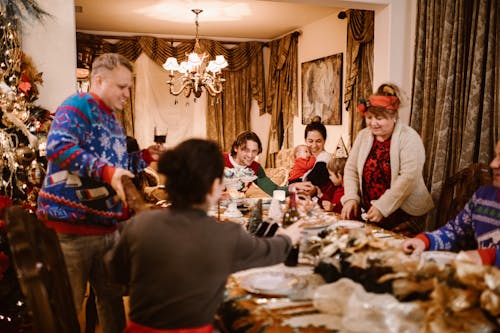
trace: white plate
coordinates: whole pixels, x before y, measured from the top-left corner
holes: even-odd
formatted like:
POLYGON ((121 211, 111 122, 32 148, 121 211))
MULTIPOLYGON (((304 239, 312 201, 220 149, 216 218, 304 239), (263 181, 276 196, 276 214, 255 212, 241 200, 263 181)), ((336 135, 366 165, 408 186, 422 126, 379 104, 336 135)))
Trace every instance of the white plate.
POLYGON ((340 227, 348 229, 353 229, 360 228, 364 227, 364 223, 359 221, 353 220, 340 220, 333 224, 332 223, 332 227, 340 227))
POLYGON ((454 260, 456 258, 457 254, 458 253, 446 251, 423 251, 420 256, 421 260, 429 261, 433 261, 440 264, 447 264, 454 260))
POLYGON ((239 179, 245 183, 250 183, 254 181, 256 178, 257 180, 257 176, 244 176, 239 179))
POLYGON ((240 286, 247 291, 253 293, 270 296, 286 296, 297 289, 304 288, 307 283, 307 281, 292 273, 275 271, 271 271, 267 272, 255 272, 244 276, 240 278, 239 283, 240 286))
POLYGON ((304 221, 302 225, 304 229, 308 229, 312 230, 321 229, 325 228, 333 224, 337 221, 335 217, 327 216, 327 217, 314 223, 309 223, 308 221, 304 221))
POLYGON ((235 211, 231 211, 227 210, 222 214, 223 217, 232 218, 236 218, 243 217, 243 215, 240 210, 235 211))

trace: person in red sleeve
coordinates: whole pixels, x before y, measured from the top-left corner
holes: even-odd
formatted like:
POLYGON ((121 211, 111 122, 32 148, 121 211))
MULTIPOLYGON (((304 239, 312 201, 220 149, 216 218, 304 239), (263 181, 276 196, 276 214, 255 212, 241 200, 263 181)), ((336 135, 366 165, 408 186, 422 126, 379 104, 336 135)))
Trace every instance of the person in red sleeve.
POLYGON ((125 316, 122 298, 122 289, 109 283, 102 259, 106 251, 110 249, 118 238, 118 224, 129 217, 121 179, 123 175, 133 178, 135 172, 139 172, 157 157, 160 152, 156 146, 131 153, 127 152, 125 131, 116 115, 128 101, 131 87, 133 66, 124 56, 113 53, 104 53, 93 62, 90 78, 91 84, 89 93, 77 93, 67 98, 57 109, 47 138, 47 173, 38 197, 37 216, 47 227, 51 228, 57 233, 65 261, 77 313, 80 311, 88 282, 95 293, 98 316, 103 333, 121 333, 125 327, 125 316))
POLYGON ((316 158, 312 154, 310 149, 307 145, 303 144, 295 147, 294 152, 294 158, 295 156, 294 164, 290 172, 288 182, 289 184, 297 182, 302 182, 304 176, 307 172, 313 168, 316 162, 316 158))
POLYGON ((272 181, 266 174, 263 167, 254 159, 262 152, 262 144, 257 134, 251 131, 245 131, 240 133, 232 144, 230 153, 224 153, 225 168, 224 171, 224 180, 227 189, 229 184, 237 184, 236 191, 245 192, 252 183, 252 182, 266 193, 272 195, 274 190, 284 190, 288 194, 292 187, 300 193, 310 194, 314 187, 310 182, 299 182, 285 186, 279 186, 272 181))
POLYGON ((321 205, 325 211, 332 211, 336 213, 340 214, 342 210, 342 206, 341 199, 344 194, 343 177, 344 173, 344 169, 347 159, 348 158, 334 158, 327 163, 327 168, 330 176, 331 184, 325 188, 324 188, 322 192, 318 192, 318 196, 320 197, 321 201, 321 205))
POLYGON ((460 250, 455 247, 460 241, 469 234, 467 231, 472 229, 477 245, 477 250, 464 251, 471 261, 488 265, 494 265, 500 268, 500 150, 500 140, 496 143, 495 153, 495 157, 490 164, 493 175, 493 180, 492 185, 482 187, 477 190, 461 212, 456 217, 440 228, 431 232, 426 232, 419 234, 414 238, 408 239, 402 243, 402 249, 407 253, 418 253, 427 250, 460 250))

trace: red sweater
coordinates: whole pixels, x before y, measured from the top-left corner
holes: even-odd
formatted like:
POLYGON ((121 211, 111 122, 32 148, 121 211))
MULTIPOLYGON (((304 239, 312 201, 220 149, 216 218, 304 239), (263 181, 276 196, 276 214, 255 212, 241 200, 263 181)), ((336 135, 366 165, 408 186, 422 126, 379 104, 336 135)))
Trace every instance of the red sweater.
POLYGON ((290 172, 289 177, 289 181, 292 181, 302 177, 305 173, 314 167, 316 160, 317 159, 313 156, 312 155, 309 159, 301 158, 296 158, 292 169, 290 172))
POLYGON ((342 186, 336 186, 331 182, 330 182, 323 188, 321 188, 322 194, 321 201, 328 201, 334 204, 333 211, 337 213, 341 213, 343 207, 340 200, 344 194, 344 187, 342 186))

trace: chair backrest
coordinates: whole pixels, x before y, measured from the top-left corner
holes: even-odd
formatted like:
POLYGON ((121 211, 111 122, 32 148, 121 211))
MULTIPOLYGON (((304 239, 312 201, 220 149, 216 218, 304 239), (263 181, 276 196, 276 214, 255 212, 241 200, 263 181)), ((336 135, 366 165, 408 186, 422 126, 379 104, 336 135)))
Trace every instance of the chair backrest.
POLYGON ((292 169, 294 162, 295 158, 294 157, 294 148, 285 148, 280 150, 277 154, 276 159, 276 167, 280 168, 284 168, 288 170, 288 171, 292 169))
POLYGON ((480 187, 491 183, 492 179, 490 171, 487 165, 476 163, 474 163, 466 168, 461 170, 451 177, 446 180, 444 185, 442 194, 439 203, 437 213, 436 227, 439 227, 445 224, 459 213, 472 196, 475 191, 480 187))
POLYGON ((15 268, 22 291, 26 298, 26 302, 33 315, 33 324, 36 332, 80 333, 80 329, 74 303, 73 296, 63 256, 57 236, 53 230, 45 227, 41 222, 37 220, 36 216, 17 206, 7 208, 5 218, 7 226, 7 234, 15 268))

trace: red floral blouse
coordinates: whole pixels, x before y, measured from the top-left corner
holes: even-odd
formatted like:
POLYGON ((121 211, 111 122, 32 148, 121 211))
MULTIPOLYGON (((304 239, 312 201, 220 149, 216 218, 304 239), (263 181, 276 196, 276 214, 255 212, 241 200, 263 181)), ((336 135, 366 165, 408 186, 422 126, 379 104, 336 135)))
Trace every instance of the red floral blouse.
POLYGON ((386 190, 390 188, 391 179, 390 156, 390 146, 391 140, 389 139, 382 142, 375 140, 365 163, 363 171, 362 180, 363 201, 362 205, 366 210, 370 209, 372 200, 376 200, 385 193, 386 190))

